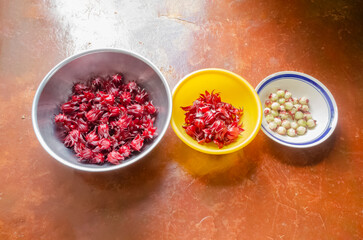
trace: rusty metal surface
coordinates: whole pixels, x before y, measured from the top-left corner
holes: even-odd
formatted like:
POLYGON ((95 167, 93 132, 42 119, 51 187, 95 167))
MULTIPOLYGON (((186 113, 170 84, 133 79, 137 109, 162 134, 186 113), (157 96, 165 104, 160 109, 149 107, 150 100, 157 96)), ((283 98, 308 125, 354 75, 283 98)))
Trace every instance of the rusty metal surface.
POLYGON ((36 1, 0 0, 0 239, 320 239, 361 239, 363 235, 363 165, 362 128, 360 124, 363 114, 362 94, 363 90, 363 9, 361 1, 226 1, 160 1, 79 1, 53 0, 36 1), (190 149, 179 140, 170 128, 159 146, 145 159, 134 166, 113 173, 93 174, 75 171, 58 163, 43 150, 34 135, 31 123, 31 105, 37 86, 49 70, 62 59, 79 51, 99 47, 115 47, 133 50, 148 58, 160 68, 172 89, 181 77, 194 70, 207 67, 219 67, 236 72, 245 78, 254 86, 271 73, 284 70, 300 71, 314 76, 327 86, 337 101, 340 117, 336 131, 324 144, 308 150, 296 150, 280 146, 268 139, 261 131, 252 143, 237 153, 224 156, 208 156, 190 149))

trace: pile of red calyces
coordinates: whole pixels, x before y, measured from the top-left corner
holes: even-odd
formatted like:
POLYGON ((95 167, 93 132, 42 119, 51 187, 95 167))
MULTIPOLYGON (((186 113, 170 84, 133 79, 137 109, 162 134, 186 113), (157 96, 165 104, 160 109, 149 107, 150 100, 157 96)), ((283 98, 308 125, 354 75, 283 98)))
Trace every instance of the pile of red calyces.
POLYGON ((133 81, 125 83, 122 74, 115 74, 115 75, 103 77, 98 76, 90 79, 85 83, 77 83, 73 85, 73 92, 68 101, 60 106, 62 112, 55 116, 55 121, 64 130, 65 136, 63 141, 65 146, 73 149, 81 163, 102 164, 107 162, 113 164, 118 164, 141 150, 145 143, 156 137, 156 128, 154 123, 157 111, 155 107, 149 99, 149 95, 146 90, 133 81))
POLYGON ((243 114, 243 109, 237 109, 228 103, 222 102, 219 94, 217 93, 205 91, 205 94, 200 94, 199 98, 193 102, 192 106, 181 107, 185 112, 185 123, 183 127, 188 135, 195 139, 200 144, 208 143, 213 141, 220 148, 235 141, 244 129, 242 128, 242 124, 239 124, 243 114))

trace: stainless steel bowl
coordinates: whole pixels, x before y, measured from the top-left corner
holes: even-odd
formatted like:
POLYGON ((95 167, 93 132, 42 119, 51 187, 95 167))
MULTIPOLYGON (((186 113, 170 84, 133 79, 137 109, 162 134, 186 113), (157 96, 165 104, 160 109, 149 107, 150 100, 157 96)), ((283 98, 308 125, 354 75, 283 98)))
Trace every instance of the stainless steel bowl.
POLYGON ((129 51, 118 49, 96 49, 83 52, 72 56, 64 60, 57 65, 48 73, 40 84, 35 95, 32 108, 32 120, 34 130, 39 141, 43 147, 53 158, 66 165, 75 169, 92 172, 100 172, 113 170, 125 167, 137 161, 146 155, 160 142, 166 131, 170 121, 172 109, 172 101, 170 89, 165 78, 155 65, 145 58, 135 53, 129 51), (98 75, 112 74, 116 72, 122 72, 127 80, 134 80, 148 91, 153 102, 158 108, 158 114, 155 123, 158 136, 150 143, 145 145, 140 153, 126 160, 122 163, 118 165, 97 165, 80 163, 72 150, 65 147, 57 131, 54 122, 54 116, 60 112, 60 104, 68 100, 74 82, 85 81, 91 76, 98 75))

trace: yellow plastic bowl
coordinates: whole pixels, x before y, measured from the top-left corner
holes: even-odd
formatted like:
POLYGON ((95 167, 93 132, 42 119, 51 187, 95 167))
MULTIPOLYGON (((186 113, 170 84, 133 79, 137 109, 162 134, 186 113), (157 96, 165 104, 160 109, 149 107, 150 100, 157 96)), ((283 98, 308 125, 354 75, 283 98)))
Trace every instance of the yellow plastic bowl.
POLYGON ((204 69, 193 72, 182 79, 173 90, 173 108, 171 122, 171 126, 178 137, 185 143, 192 148, 201 152, 211 154, 226 154, 234 152, 248 145, 256 136, 261 126, 262 116, 262 106, 258 95, 253 87, 244 79, 240 76, 227 70, 214 69, 204 69), (180 108, 191 105, 198 98, 200 94, 206 90, 210 92, 214 91, 220 93, 222 101, 232 104, 235 107, 243 107, 244 112, 242 120, 244 131, 236 141, 220 149, 213 142, 203 145, 199 144, 186 133, 184 128, 182 127, 185 121, 185 112, 180 108))

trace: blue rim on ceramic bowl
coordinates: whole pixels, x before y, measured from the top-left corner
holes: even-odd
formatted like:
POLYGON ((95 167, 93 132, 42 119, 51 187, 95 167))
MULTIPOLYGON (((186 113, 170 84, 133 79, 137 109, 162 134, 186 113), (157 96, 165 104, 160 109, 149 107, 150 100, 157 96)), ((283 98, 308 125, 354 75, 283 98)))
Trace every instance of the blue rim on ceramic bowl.
MULTIPOLYGON (((273 140, 287 146, 298 148, 303 148, 315 146, 321 143, 327 139, 334 131, 336 127, 338 119, 338 109, 334 98, 328 89, 319 81, 313 77, 303 73, 292 71, 283 71, 270 75, 260 82, 256 88, 256 92, 260 95, 260 94, 265 87, 274 82, 279 80, 288 78, 290 80, 303 82, 303 83, 307 84, 316 90, 324 100, 326 104, 328 111, 328 123, 323 131, 316 137, 308 141, 302 142, 297 143, 293 141, 288 141, 284 140, 273 134, 262 123, 262 129, 265 134, 273 140)), ((263 99, 260 100, 263 102, 263 99)))

